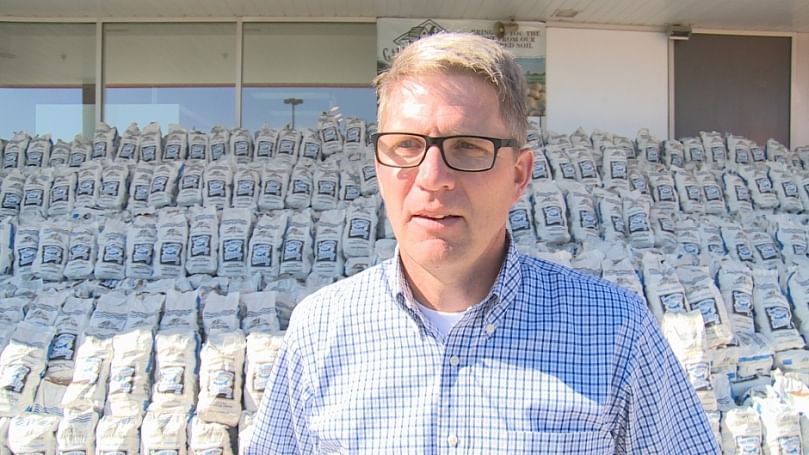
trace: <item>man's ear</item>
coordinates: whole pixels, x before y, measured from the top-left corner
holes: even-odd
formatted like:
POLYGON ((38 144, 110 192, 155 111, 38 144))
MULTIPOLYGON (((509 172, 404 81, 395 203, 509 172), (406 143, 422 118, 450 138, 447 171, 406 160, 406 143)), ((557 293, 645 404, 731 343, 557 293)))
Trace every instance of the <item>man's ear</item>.
POLYGON ((533 170, 534 157, 534 153, 533 149, 527 147, 519 150, 515 159, 514 186, 515 190, 514 195, 513 202, 516 202, 521 196, 530 182, 533 170))

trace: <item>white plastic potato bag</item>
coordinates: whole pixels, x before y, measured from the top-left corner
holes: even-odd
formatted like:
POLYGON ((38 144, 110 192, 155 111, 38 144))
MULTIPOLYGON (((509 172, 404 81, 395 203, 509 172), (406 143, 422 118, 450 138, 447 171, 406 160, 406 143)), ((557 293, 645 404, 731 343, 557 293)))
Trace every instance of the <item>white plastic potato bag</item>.
POLYGON ((342 137, 339 130, 338 120, 333 116, 323 113, 318 120, 318 134, 322 147, 322 154, 325 159, 341 151, 342 151, 342 137))
POLYGON ((75 199, 75 206, 82 207, 92 208, 97 205, 101 184, 102 167, 100 162, 96 161, 92 161, 82 164, 77 174, 77 183, 75 199))
POLYGON ((268 125, 264 124, 261 128, 255 132, 255 162, 269 162, 275 155, 278 138, 278 130, 269 127, 268 125))
POLYGON ((751 199, 755 207, 759 209, 773 209, 779 205, 779 201, 773 187, 773 183, 768 174, 768 167, 764 164, 753 165, 740 167, 739 171, 739 175, 745 180, 750 191, 751 199))
POLYGON ((345 139, 343 149, 347 155, 355 154, 364 152, 366 133, 366 124, 364 120, 354 117, 349 117, 346 122, 345 139))
POLYGON ((777 271, 757 268, 753 272, 754 280, 753 302, 756 326, 759 332, 765 336, 776 352, 804 347, 805 343, 795 326, 789 304, 786 298, 782 293, 779 284, 777 271))
POLYGON ((533 194, 534 202, 534 220, 538 241, 551 244, 561 244, 569 242, 571 237, 568 230, 567 215, 567 205, 564 196, 555 181, 537 181, 533 183, 534 190, 533 194))
POLYGON ((104 407, 107 390, 107 381, 109 377, 112 354, 112 338, 100 338, 93 336, 86 336, 82 345, 78 348, 72 381, 65 392, 62 403, 65 408, 95 409, 100 412, 104 407))
POLYGON ((43 135, 36 135, 29 143, 24 155, 24 162, 25 167, 32 167, 41 168, 46 165, 49 159, 50 151, 52 147, 51 134, 45 134, 43 135))
POLYGON ((249 254, 248 271, 252 274, 257 272, 262 274, 268 278, 274 278, 278 276, 280 259, 279 253, 287 226, 288 215, 284 212, 275 212, 263 216, 259 219, 249 243, 248 256, 249 254))
POLYGON ((245 378, 244 395, 245 411, 256 412, 262 399, 270 373, 273 367, 283 340, 283 333, 277 332, 253 332, 247 336, 246 343, 245 378))
POLYGON ((725 412, 723 416, 721 432, 722 434, 721 446, 724 454, 760 454, 762 442, 762 426, 758 415, 752 407, 738 407, 725 412))
POLYGON ((664 314, 670 312, 685 312, 690 311, 684 288, 677 278, 676 271, 673 266, 666 261, 662 255, 648 252, 643 254, 642 263, 644 288, 648 304, 658 321, 662 321, 664 314))
POLYGON ((55 435, 60 421, 60 417, 52 415, 26 413, 17 416, 11 419, 9 424, 7 445, 11 452, 15 454, 29 454, 40 453, 44 455, 56 455, 56 439, 55 435))
POLYGON ((754 397, 752 405, 757 414, 759 414, 763 429, 763 454, 794 454, 802 453, 802 446, 799 414, 774 398, 766 398, 754 397))
POLYGON ((55 171, 49 196, 48 215, 52 217, 60 215, 65 215, 72 211, 75 201, 76 172, 72 170, 59 169, 55 171))
POLYGON ((162 454, 183 455, 187 454, 188 415, 180 413, 167 413, 149 412, 145 414, 141 428, 142 453, 147 454, 162 454))
POLYGON ((175 278, 185 276, 184 259, 188 237, 188 223, 184 213, 175 211, 168 212, 162 212, 158 218, 157 242, 155 246, 156 259, 154 265, 154 276, 160 278, 175 278))
POLYGON ((180 167, 180 163, 172 161, 155 166, 149 188, 148 205, 154 208, 162 208, 173 204, 176 196, 178 175, 180 167))
POLYGON ((343 274, 344 261, 343 254, 343 234, 345 223, 345 210, 329 210, 322 212, 320 219, 316 224, 316 228, 314 244, 314 255, 312 267, 312 273, 316 273, 325 277, 340 278, 343 274))
POLYGON ((208 165, 204 173, 203 206, 214 206, 218 209, 230 206, 231 201, 232 179, 233 175, 231 167, 227 160, 213 161, 208 165))
POLYGON ((355 166, 350 165, 349 163, 343 162, 340 177, 340 191, 339 196, 341 201, 349 202, 361 197, 362 191, 359 174, 355 166))
MULTIPOLYGON (((192 419, 191 424, 189 447, 192 453, 199 454, 233 455, 232 447, 229 428, 221 423, 207 421, 198 413, 197 417, 192 419)), ((236 424, 229 426, 235 426, 239 420, 240 414, 236 414, 236 424)))
POLYGON ((219 230, 219 241, 218 245, 219 253, 217 272, 219 276, 228 277, 242 277, 246 275, 248 267, 248 244, 253 223, 253 216, 250 210, 243 208, 231 208, 223 210, 219 230))
POLYGON ((128 226, 127 237, 127 248, 125 273, 128 278, 140 278, 145 279, 152 278, 154 274, 154 251, 157 240, 157 219, 153 216, 144 215, 136 217, 128 226))
POLYGON ((370 198, 361 198, 352 202, 347 208, 345 215, 345 226, 342 240, 343 248, 343 252, 346 258, 355 257, 369 257, 373 252, 374 243, 376 239, 376 235, 378 220, 376 199, 370 198))
POLYGON ((64 270, 68 257, 68 246, 70 239, 70 224, 61 223, 54 221, 48 221, 43 224, 40 231, 39 238, 37 255, 32 268, 33 275, 47 281, 58 281, 64 279, 64 270))
POLYGON ((55 333, 48 351, 46 379, 56 383, 67 384, 72 380, 78 347, 84 343, 84 332, 90 318, 94 303, 94 298, 80 298, 68 296, 54 325, 55 333))
POLYGON ((32 404, 42 375, 46 367, 46 362, 48 346, 54 333, 54 329, 30 322, 24 321, 18 323, 9 343, 0 355, 0 416, 12 417, 19 414, 32 404))
POLYGON ((313 190, 313 175, 311 163, 303 162, 298 164, 292 169, 289 186, 285 199, 285 206, 289 208, 302 209, 310 207, 313 190))
POLYGON ((135 455, 139 454, 140 445, 139 430, 142 420, 142 415, 130 416, 112 416, 106 415, 100 419, 96 428, 96 453, 100 455, 105 454, 109 455, 116 454, 120 454, 135 455))
POLYGON ((652 190, 651 193, 655 203, 655 207, 670 211, 675 211, 679 208, 679 204, 674 179, 669 171, 664 168, 656 168, 648 172, 648 175, 652 190))
POLYGON ((91 410, 75 411, 77 410, 68 410, 63 419, 59 422, 56 434, 56 442, 58 453, 63 454, 74 453, 93 454, 95 447, 95 436, 97 424, 99 420, 98 414, 91 410))
POLYGON ((155 337, 155 364, 154 381, 149 412, 188 413, 196 402, 198 366, 197 361, 198 338, 195 332, 182 329, 159 331, 155 337))
POLYGON ((46 162, 48 167, 52 167, 54 168, 67 165, 67 163, 70 152, 70 144, 61 139, 58 139, 51 149, 50 154, 46 162))
POLYGON ((15 169, 4 177, 0 186, 0 217, 9 216, 17 216, 20 210, 20 206, 22 202, 25 182, 25 177, 20 171, 15 169))
POLYGON ((18 225, 14 237, 14 276, 25 278, 32 276, 32 267, 35 261, 38 249, 39 237, 39 227, 36 225, 18 225))
POLYGON ((313 176, 314 190, 311 202, 312 208, 316 210, 328 210, 337 208, 337 204, 339 200, 340 173, 337 161, 331 159, 317 166, 313 176))
POLYGON ((569 217, 569 227, 574 241, 582 243, 599 239, 599 231, 598 220, 592 198, 584 185, 574 182, 563 182, 558 185, 565 194, 569 217))
POLYGON ((299 162, 303 160, 308 160, 311 162, 316 162, 321 160, 322 155, 321 151, 322 147, 320 136, 318 131, 310 128, 308 128, 302 131, 302 139, 300 147, 300 153, 299 162))
MULTIPOLYGON (((116 161, 133 162, 137 161, 137 151, 141 133, 137 123, 131 123, 124 132, 119 143, 115 157, 116 161)), ((53 158, 53 151, 51 155, 53 158)))
POLYGON ((205 170, 205 166, 204 162, 196 161, 190 161, 184 164, 178 185, 179 187, 176 199, 178 206, 188 206, 201 205, 203 201, 202 193, 203 185, 203 177, 205 170))
POLYGON ((623 204, 619 196, 611 191, 596 188, 592 190, 596 201, 596 205, 601 227, 601 235, 604 240, 608 242, 615 242, 626 243, 626 227, 623 214, 623 204))
POLYGON ((100 188, 97 200, 97 204, 99 208, 110 210, 119 211, 123 209, 127 199, 127 184, 129 176, 129 166, 121 163, 109 162, 104 162, 101 174, 100 188))
POLYGON ((143 413, 149 400, 152 353, 154 337, 151 331, 147 329, 132 329, 113 337, 112 346, 113 353, 111 361, 108 394, 105 414, 112 415, 139 415, 143 413))
POLYGON ((87 138, 80 134, 77 134, 71 143, 70 148, 70 152, 68 158, 68 165, 71 167, 79 167, 89 160, 92 152, 92 144, 87 138))
POLYGON ((210 162, 221 160, 231 156, 230 137, 230 131, 222 125, 217 125, 212 127, 208 140, 210 152, 210 162))
POLYGON ((719 168, 724 168, 727 160, 727 151, 721 134, 712 130, 711 132, 700 131, 700 134, 707 159, 706 161, 714 167, 719 168))
POLYGON ((699 184, 693 174, 689 171, 682 169, 675 169, 673 172, 674 179, 678 195, 679 202, 683 212, 688 213, 704 213, 704 203, 701 189, 699 184))
POLYGON ((44 169, 28 176, 24 184, 20 209, 20 218, 27 221, 34 220, 41 220, 47 216, 49 200, 53 171, 50 169, 44 169))
POLYGON ((148 203, 154 169, 154 166, 147 163, 141 163, 136 166, 132 172, 132 177, 129 189, 129 200, 127 204, 127 209, 131 211, 135 211, 144 209, 148 207, 148 203))
POLYGON ((725 246, 729 254, 735 261, 752 263, 755 259, 752 247, 743 229, 738 224, 731 222, 725 222, 719 225, 722 239, 725 246))
POLYGON ((182 161, 187 157, 188 141, 188 130, 177 124, 169 124, 169 132, 165 139, 165 144, 162 150, 161 160, 164 162, 177 161, 182 161))
POLYGON ((237 426, 242 408, 241 395, 243 376, 245 341, 244 335, 239 331, 210 333, 200 353, 200 391, 197 406, 197 415, 207 422, 215 422, 230 426, 237 426))
POLYGON ((258 203, 258 197, 261 189, 260 178, 260 173, 251 165, 243 164, 238 166, 234 176, 234 188, 232 198, 232 206, 235 208, 242 208, 256 210, 258 203))
MULTIPOLYGON (((533 149, 534 157, 534 161, 532 171, 532 180, 550 180, 552 177, 549 163, 548 162, 541 145, 533 149)), ((605 179, 605 186, 606 184, 606 177, 605 179)))
POLYGON ((279 169, 271 165, 266 165, 262 168, 261 175, 261 192, 258 198, 258 207, 262 210, 284 209, 285 201, 291 171, 284 167, 279 169))
POLYGON ((125 277, 125 273, 127 226, 124 222, 110 217, 106 222, 103 230, 98 237, 98 255, 95 266, 95 275, 96 279, 107 279, 120 280, 125 277))
POLYGON ((745 265, 735 261, 722 261, 718 276, 718 284, 735 333, 754 333, 753 306, 753 278, 752 271, 745 265))
POLYGON ((160 159, 160 152, 162 149, 162 139, 163 139, 159 123, 151 122, 142 130, 138 147, 138 158, 140 162, 154 163, 158 163, 160 159))
POLYGON ((732 325, 722 295, 712 279, 707 267, 677 267, 677 273, 678 279, 686 291, 686 298, 691 309, 700 311, 704 319, 706 348, 710 349, 729 344, 733 337, 732 325))
POLYGON ((651 208, 647 198, 637 191, 623 192, 621 195, 623 202, 623 212, 627 229, 628 240, 631 246, 635 248, 650 248, 654 246, 655 240, 654 232, 651 225, 651 208))
POLYGON ((206 334, 211 334, 215 332, 227 332, 239 329, 239 293, 230 293, 226 295, 222 295, 216 292, 212 292, 203 298, 202 321, 206 334))
POLYGON ((275 158, 279 161, 283 161, 289 165, 294 165, 298 160, 298 153, 301 140, 301 134, 297 131, 291 129, 287 126, 279 132, 278 141, 278 145, 275 158))
POLYGON ((219 236, 219 216, 215 207, 211 206, 204 207, 193 207, 189 209, 189 235, 186 261, 185 266, 188 274, 215 274, 217 269, 219 236))

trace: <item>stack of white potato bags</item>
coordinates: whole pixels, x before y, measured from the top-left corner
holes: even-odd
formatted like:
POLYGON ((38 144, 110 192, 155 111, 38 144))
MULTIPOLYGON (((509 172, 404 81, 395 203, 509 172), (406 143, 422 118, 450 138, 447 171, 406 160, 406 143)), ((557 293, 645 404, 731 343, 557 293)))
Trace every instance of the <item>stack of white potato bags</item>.
MULTIPOLYGON (((165 135, 158 124, 130 125, 124 132, 100 123, 93 138, 76 137, 72 142, 19 133, 3 143, 0 180, 0 453, 76 451, 177 452, 213 450, 234 454, 248 435, 290 315, 304 295, 393 256, 396 243, 378 194, 370 124, 354 117, 343 123, 325 114, 313 128, 213 129, 206 133, 171 124, 165 135)), ((600 131, 556 135, 532 124, 529 139, 535 157, 530 186, 510 211, 508 223, 518 250, 563 264, 631 290, 647 303, 683 366, 726 453, 776 453, 809 452, 809 388, 809 267, 809 147, 787 148, 772 139, 761 145, 738 135, 703 132, 694 137, 661 141, 642 129, 633 140, 600 131)))

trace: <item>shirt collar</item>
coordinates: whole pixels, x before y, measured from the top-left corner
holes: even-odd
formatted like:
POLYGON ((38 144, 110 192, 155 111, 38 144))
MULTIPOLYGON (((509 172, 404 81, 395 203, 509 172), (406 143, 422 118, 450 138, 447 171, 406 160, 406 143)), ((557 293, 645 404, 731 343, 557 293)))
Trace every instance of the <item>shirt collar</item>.
MULTIPOLYGON (((487 322, 492 323, 497 320, 516 298, 518 294, 521 277, 519 254, 510 232, 507 230, 507 249, 505 257, 494 283, 486 297, 480 302, 472 307, 480 306, 485 315, 487 322)), ((399 245, 397 243, 394 255, 391 261, 391 268, 387 280, 398 304, 411 311, 416 310, 416 302, 409 284, 405 276, 401 261, 399 245)))

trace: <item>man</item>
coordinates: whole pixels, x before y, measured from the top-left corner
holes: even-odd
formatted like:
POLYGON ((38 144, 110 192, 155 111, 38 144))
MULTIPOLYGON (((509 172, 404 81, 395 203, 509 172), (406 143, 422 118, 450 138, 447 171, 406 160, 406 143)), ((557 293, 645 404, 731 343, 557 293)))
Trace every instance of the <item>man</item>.
POLYGON ((674 453, 678 454, 719 453, 699 402, 645 304, 634 294, 559 266, 518 254, 506 228, 509 209, 529 184, 534 155, 523 147, 527 131, 524 75, 512 56, 491 40, 466 34, 440 34, 417 41, 401 52, 388 71, 376 79, 379 101, 379 133, 374 136, 379 187, 398 245, 395 258, 317 292, 298 305, 267 386, 247 453, 674 453))

